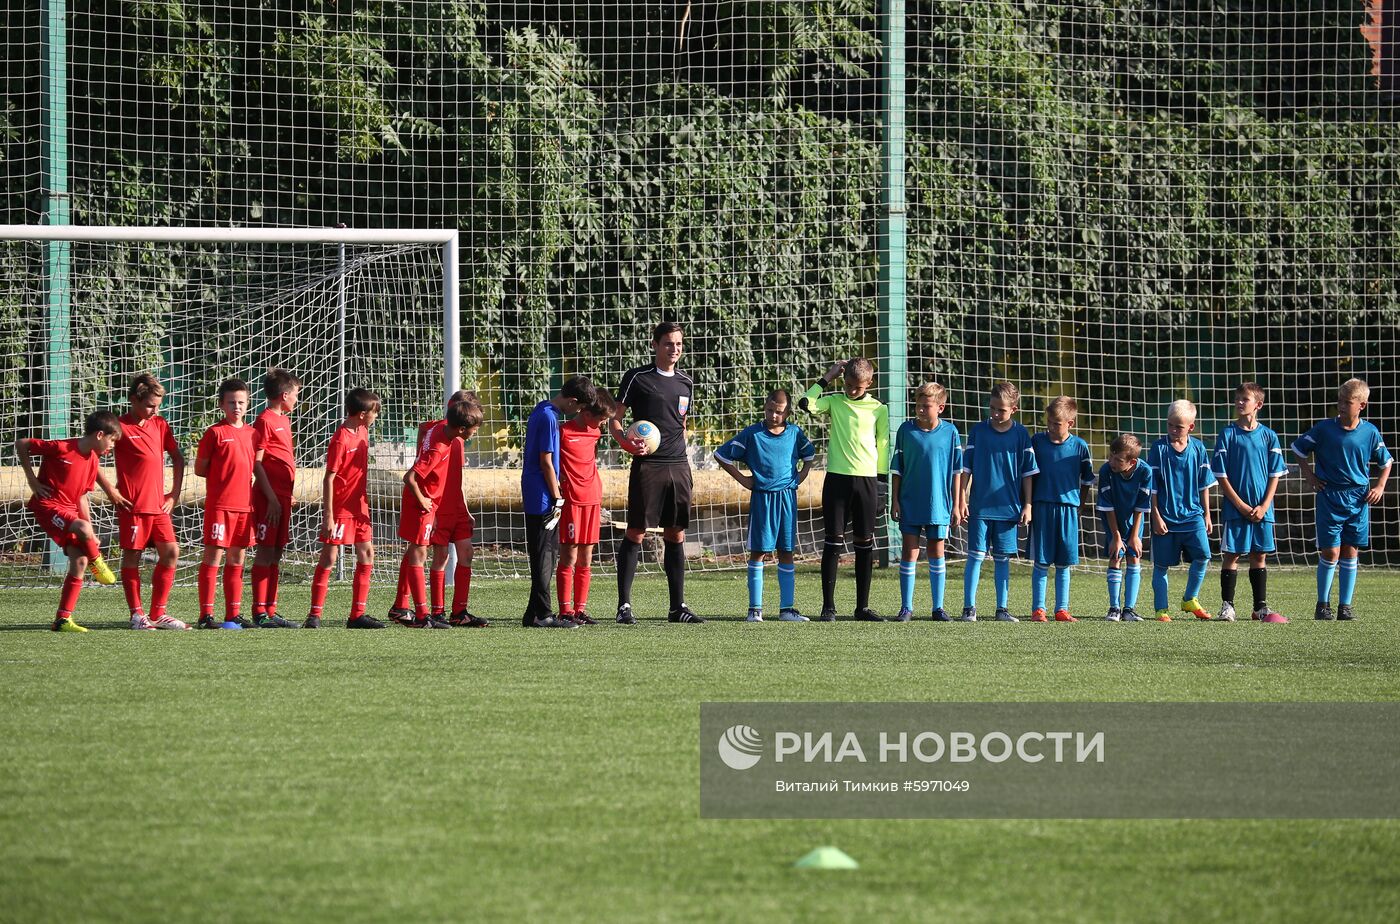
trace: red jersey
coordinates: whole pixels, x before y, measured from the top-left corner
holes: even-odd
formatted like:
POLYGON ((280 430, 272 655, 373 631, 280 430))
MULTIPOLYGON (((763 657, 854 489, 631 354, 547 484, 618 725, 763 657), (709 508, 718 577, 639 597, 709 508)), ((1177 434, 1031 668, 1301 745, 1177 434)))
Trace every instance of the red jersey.
POLYGON ((596 446, 602 434, 599 428, 586 426, 577 418, 564 423, 560 428, 560 463, 562 479, 562 496, 571 503, 577 505, 589 505, 602 504, 602 484, 596 461, 596 446))
POLYGON ((178 445, 166 420, 158 415, 141 422, 131 413, 119 418, 123 434, 113 451, 116 465, 118 491, 132 503, 132 514, 162 514, 165 492, 164 461, 166 453, 178 453, 178 445))
MULTIPOLYGON (((466 506, 462 488, 461 474, 464 464, 464 442, 460 437, 453 440, 445 478, 445 483, 438 512, 439 516, 462 513, 466 511, 466 506)), ((420 425, 418 433, 418 448, 420 452, 424 449, 426 436, 434 427, 446 422, 443 420, 425 422, 420 425)))
POLYGON ((207 429, 199 442, 196 460, 208 459, 206 510, 252 511, 252 482, 254 461, 260 439, 254 427, 246 425, 235 427, 226 422, 221 422, 207 429))
POLYGON ((79 439, 50 440, 30 439, 30 454, 42 456, 42 461, 37 477, 40 483, 51 488, 53 492, 49 500, 69 508, 77 509, 82 499, 94 486, 98 469, 98 455, 95 450, 84 456, 78 449, 79 439))
POLYGON ((342 426, 334 432, 327 451, 326 470, 334 473, 333 486, 334 495, 333 505, 336 518, 353 517, 366 520, 370 515, 367 497, 367 476, 369 456, 367 428, 342 426))
POLYGON ((412 468, 423 492, 436 506, 441 506, 451 463, 453 444, 462 441, 447 438, 447 424, 439 420, 426 430, 419 446, 419 455, 412 468))
POLYGON ((295 473, 295 460, 291 427, 289 417, 278 410, 267 409, 260 414, 253 426, 261 441, 260 449, 264 454, 262 464, 274 493, 280 498, 290 497, 293 493, 295 473))

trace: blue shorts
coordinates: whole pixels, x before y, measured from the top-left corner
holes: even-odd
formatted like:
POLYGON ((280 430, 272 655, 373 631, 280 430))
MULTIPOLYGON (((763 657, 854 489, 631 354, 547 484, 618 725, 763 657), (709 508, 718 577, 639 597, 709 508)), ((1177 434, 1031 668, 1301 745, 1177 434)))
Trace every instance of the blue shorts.
POLYGON ((1323 491, 1316 494, 1316 544, 1319 549, 1334 548, 1344 544, 1364 549, 1369 547, 1369 505, 1364 501, 1368 488, 1361 487, 1332 491, 1323 491))
POLYGON ((775 491, 756 491, 751 494, 749 523, 748 548, 750 552, 793 551, 795 547, 795 539, 797 508, 797 495, 795 489, 775 491))
POLYGON ((948 539, 949 529, 948 524, 938 524, 918 525, 908 524, 901 521, 899 527, 902 534, 908 536, 926 537, 931 540, 944 540, 948 539))
MULTIPOLYGON (((1104 535, 1104 540, 1101 551, 1106 558, 1109 553, 1112 533, 1107 517, 1100 510, 1100 520, 1104 535)), ((1121 547, 1120 557, 1134 560, 1138 557, 1132 554, 1125 541, 1121 547)), ((1139 527, 1139 536, 1144 539, 1147 533, 1146 526, 1147 517, 1145 514, 1139 527)), ((1125 529, 1120 531, 1126 541, 1130 536, 1131 530, 1125 529)), ((1144 550, 1151 546, 1145 543, 1144 550)))
POLYGON ((977 553, 983 557, 987 554, 1014 556, 1018 554, 1017 520, 985 520, 974 515, 968 522, 968 553, 977 553))
POLYGON ((1211 556, 1207 534, 1203 522, 1192 532, 1170 532, 1164 536, 1152 535, 1152 559, 1155 566, 1173 567, 1184 560, 1192 562, 1199 561, 1209 561, 1211 556))
POLYGON ((1267 521, 1256 524, 1241 520, 1225 520, 1222 524, 1221 551, 1233 554, 1245 554, 1255 552, 1264 552, 1271 553, 1276 551, 1276 547, 1273 522, 1267 521))
POLYGON ((1079 564, 1079 508, 1073 505, 1057 503, 1036 503, 1033 507, 1033 514, 1030 529, 1030 557, 1035 564, 1063 567, 1079 564))

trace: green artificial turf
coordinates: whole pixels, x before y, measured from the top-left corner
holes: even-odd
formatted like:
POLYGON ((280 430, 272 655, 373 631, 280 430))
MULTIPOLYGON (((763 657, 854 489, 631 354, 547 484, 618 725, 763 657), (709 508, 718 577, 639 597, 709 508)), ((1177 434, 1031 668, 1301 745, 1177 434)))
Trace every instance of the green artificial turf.
MULTIPOLYGON (((697 612, 723 617, 701 627, 664 623, 665 582, 649 575, 637 581, 638 626, 557 631, 520 629, 524 582, 477 581, 471 609, 496 623, 484 630, 129 633, 119 588, 86 588, 78 620, 96 630, 82 636, 48 633, 54 590, 0 593, 0 920, 463 920, 467 919, 1076 921, 1395 920, 1400 914, 1400 821, 715 821, 698 817, 698 704, 718 700, 1400 700, 1400 575, 1362 571, 1354 625, 1312 621, 1312 572, 1274 572, 1270 595, 1293 625, 1102 622, 1102 576, 1076 575, 1077 625, 930 624, 922 573, 915 624, 745 624, 743 573, 692 575, 687 594, 697 612), (861 863, 859 871, 819 872, 791 868, 810 848, 835 844, 861 863)), ((898 604, 893 572, 877 574, 875 606, 890 614, 898 604)), ((306 588, 283 588, 283 614, 304 616, 306 588)), ((611 579, 595 580, 594 615, 610 617, 611 579)), ((799 573, 799 602, 814 613, 818 576, 799 573)), ((1028 571, 1016 569, 1012 607, 1026 611, 1028 571)), ((192 619, 193 590, 179 589, 174 612, 192 619)), ((327 614, 342 615, 349 588, 334 588, 327 614)), ((381 580, 371 610, 382 615, 389 593, 381 580)), ((1202 599, 1215 606, 1218 586, 1213 568, 1202 599)), ((1212 786, 1213 768, 1199 767, 1200 786, 1212 786)), ((961 602, 955 567, 948 601, 961 602)))

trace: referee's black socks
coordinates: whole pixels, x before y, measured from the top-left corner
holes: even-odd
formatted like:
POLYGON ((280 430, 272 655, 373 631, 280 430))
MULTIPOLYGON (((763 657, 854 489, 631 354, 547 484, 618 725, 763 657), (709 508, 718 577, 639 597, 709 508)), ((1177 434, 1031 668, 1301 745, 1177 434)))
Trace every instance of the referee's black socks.
POLYGON ((823 612, 834 612, 835 608, 834 598, 836 581, 838 576, 840 559, 845 541, 828 537, 824 542, 823 546, 821 564, 821 576, 823 603, 823 612))
POLYGON ((667 581, 671 613, 677 611, 684 603, 685 561, 684 542, 664 542, 664 552, 663 565, 667 581))
POLYGON ((855 548, 856 606, 857 611, 869 608, 870 592, 872 579, 874 552, 874 541, 872 537, 864 539, 857 539, 854 544, 855 548))
POLYGON ((642 548, 640 543, 631 541, 624 536, 620 541, 617 553, 617 572, 619 605, 631 603, 632 584, 639 564, 642 548))

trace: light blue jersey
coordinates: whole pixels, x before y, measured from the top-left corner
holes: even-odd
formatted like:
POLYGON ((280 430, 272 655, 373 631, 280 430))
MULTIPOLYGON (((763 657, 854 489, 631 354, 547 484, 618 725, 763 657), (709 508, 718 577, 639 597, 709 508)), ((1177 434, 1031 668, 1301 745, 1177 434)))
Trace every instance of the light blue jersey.
MULTIPOLYGON (((1227 482, 1245 503, 1253 507, 1262 503, 1272 480, 1286 473, 1287 466, 1279 440, 1275 432, 1261 423, 1252 430, 1245 430, 1236 423, 1230 423, 1222 429, 1216 440, 1212 460, 1212 470, 1218 480, 1227 482)), ((1222 506, 1222 520, 1227 524, 1249 521, 1231 503, 1225 502, 1222 506)), ((1275 521, 1274 504, 1270 505, 1263 522, 1270 523, 1275 521)))
POLYGON ((1024 426, 1014 421, 1006 432, 997 432, 988 421, 983 421, 972 425, 964 451, 962 471, 973 475, 969 506, 970 515, 984 520, 1003 521, 1020 519, 1023 507, 1022 480, 1038 473, 1030 435, 1024 426))
POLYGON ((1052 503, 1076 506, 1081 504, 1083 486, 1094 484, 1094 475, 1088 444, 1081 438, 1071 433, 1063 443, 1055 443, 1047 432, 1038 432, 1032 438, 1031 443, 1038 470, 1032 495, 1034 503, 1052 503))
POLYGON ((755 479, 755 491, 781 491, 795 488, 797 484, 796 467, 800 461, 811 461, 815 456, 815 447, 800 427, 789 423, 780 434, 771 434, 763 423, 757 423, 746 428, 716 451, 716 457, 731 464, 746 464, 755 479))
POLYGON ((1292 451, 1300 458, 1306 459, 1310 455, 1314 455, 1313 467, 1316 475, 1330 491, 1368 487, 1370 480, 1370 467, 1373 462, 1381 470, 1391 465, 1392 459, 1377 428, 1368 421, 1362 420, 1351 430, 1344 429, 1336 417, 1319 422, 1292 444, 1292 451))
POLYGON ((954 478, 960 473, 963 452, 961 437, 955 425, 943 419, 931 430, 922 429, 915 420, 906 420, 897 431, 890 473, 900 475, 900 490, 901 522, 911 525, 949 525, 952 517, 954 478))
POLYGON ((1153 474, 1153 491, 1159 511, 1169 532, 1193 532, 1204 525, 1204 511, 1201 502, 1201 492, 1216 483, 1216 478, 1211 469, 1209 455, 1203 443, 1192 436, 1182 452, 1173 448, 1168 438, 1164 436, 1155 441, 1149 451, 1148 458, 1153 474))

